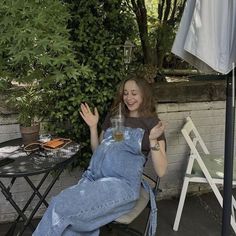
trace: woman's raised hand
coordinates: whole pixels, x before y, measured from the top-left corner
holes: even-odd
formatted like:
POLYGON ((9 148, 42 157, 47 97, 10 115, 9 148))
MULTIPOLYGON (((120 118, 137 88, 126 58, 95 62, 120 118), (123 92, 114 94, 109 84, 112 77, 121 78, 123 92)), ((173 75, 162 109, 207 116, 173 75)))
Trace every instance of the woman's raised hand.
POLYGON ((149 140, 154 140, 160 137, 163 133, 165 129, 166 125, 165 126, 161 120, 159 123, 158 121, 158 124, 151 129, 149 136, 149 140))
POLYGON ((98 108, 94 108, 94 112, 93 113, 87 103, 82 103, 80 107, 81 109, 80 114, 81 116, 90 128, 91 127, 97 126, 98 121, 99 119, 99 115, 97 109, 98 108))

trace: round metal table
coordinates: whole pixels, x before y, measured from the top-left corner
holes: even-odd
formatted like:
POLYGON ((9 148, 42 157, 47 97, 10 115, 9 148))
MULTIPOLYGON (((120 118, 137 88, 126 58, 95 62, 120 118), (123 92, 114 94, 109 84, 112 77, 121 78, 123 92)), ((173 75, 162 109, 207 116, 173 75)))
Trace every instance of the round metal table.
POLYGON ((77 157, 80 150, 80 145, 77 143, 72 141, 60 149, 44 150, 39 144, 35 151, 29 152, 25 151, 22 145, 21 139, 16 139, 0 144, 0 161, 6 158, 9 158, 13 160, 12 162, 2 166, 0 166, 0 187, 3 194, 17 212, 18 216, 8 231, 6 235, 14 235, 15 228, 20 219, 22 219, 24 224, 18 235, 22 235, 27 227, 30 227, 33 233, 35 227, 30 223, 42 203, 48 208, 48 203, 45 199, 62 172, 67 166, 69 164, 77 157), (12 196, 11 190, 17 178, 24 178, 33 191, 23 208, 20 208, 12 196), (37 195, 39 200, 33 209, 29 217, 24 213, 36 195, 37 195), (48 176, 53 171, 52 178, 46 189, 42 193, 39 191, 48 176), (35 175, 39 175, 42 174, 42 178, 36 186, 29 177, 35 175), (1 181, 1 178, 9 178, 9 182, 8 186, 1 181))

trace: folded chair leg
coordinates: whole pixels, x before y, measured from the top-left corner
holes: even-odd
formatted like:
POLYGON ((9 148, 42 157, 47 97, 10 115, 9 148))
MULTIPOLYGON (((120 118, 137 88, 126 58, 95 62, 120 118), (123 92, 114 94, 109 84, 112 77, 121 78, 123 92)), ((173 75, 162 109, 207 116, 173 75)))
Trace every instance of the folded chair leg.
POLYGON ((236 202, 234 196, 232 196, 232 215, 235 220, 235 214, 236 206, 236 202))
POLYGON ((183 186, 182 188, 180 197, 177 211, 174 223, 173 229, 174 231, 178 231, 179 224, 182 213, 183 208, 186 196, 187 190, 189 183, 189 179, 191 178, 187 177, 184 177, 184 181, 183 186))
POLYGON ((150 226, 150 211, 148 217, 146 224, 145 231, 144 232, 144 236, 147 236, 148 235, 148 231, 150 226))
MULTIPOLYGON (((214 181, 210 175, 202 159, 198 159, 198 163, 200 166, 206 178, 214 193, 221 207, 223 208, 223 198, 218 188, 214 182, 214 181)), ((232 208, 231 215, 231 225, 235 233, 236 233, 236 223, 234 215, 235 200, 233 196, 232 197, 232 203, 231 210, 232 208)))
POLYGON ((231 225, 233 229, 233 230, 235 233, 236 235, 236 224, 235 220, 232 216, 231 214, 231 225))
MULTIPOLYGON (((221 206, 222 208, 223 206, 223 199, 222 195, 221 195, 219 190, 213 182, 209 182, 210 186, 211 186, 214 193, 217 199, 221 206)), ((232 205, 231 210, 232 208, 231 215, 231 225, 236 235, 236 224, 234 211, 235 207, 235 200, 233 196, 232 197, 232 205)))
POLYGON ((236 203, 234 196, 232 196, 232 208, 231 221, 231 225, 236 235, 236 222, 235 217, 236 203))
MULTIPOLYGON (((205 174, 206 178, 214 193, 221 207, 223 207, 223 198, 219 190, 214 182, 212 178, 207 171, 204 170, 206 167, 202 165, 199 166, 202 166, 203 172, 205 174)), ((231 210, 232 208, 231 217, 231 225, 235 233, 236 233, 236 223, 234 215, 234 211, 235 203, 236 203, 234 198, 232 195, 232 203, 231 210)), ((200 161, 199 163, 201 163, 200 161)))

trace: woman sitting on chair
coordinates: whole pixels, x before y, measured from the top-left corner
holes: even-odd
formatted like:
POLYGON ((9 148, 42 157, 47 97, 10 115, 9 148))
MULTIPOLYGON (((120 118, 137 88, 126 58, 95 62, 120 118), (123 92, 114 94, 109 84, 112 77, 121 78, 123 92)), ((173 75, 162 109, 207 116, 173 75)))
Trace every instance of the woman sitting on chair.
MULTIPOLYGON (((139 197, 142 180, 142 174, 143 168, 147 154, 151 152, 152 161, 156 172, 159 177, 163 176, 166 171, 167 166, 166 147, 164 133, 165 128, 163 124, 158 118, 156 114, 153 98, 149 84, 143 79, 133 76, 123 81, 120 86, 119 93, 113 107, 117 107, 117 104, 121 104, 121 108, 124 118, 123 140, 117 142, 113 137, 110 119, 111 120, 112 112, 108 114, 102 127, 100 138, 98 136, 97 126, 99 119, 99 115, 96 107, 93 113, 87 103, 81 104, 81 109, 80 114, 90 128, 91 146, 93 153, 88 169, 84 172, 81 180, 75 185, 64 190, 58 195, 52 199, 50 204, 33 235, 51 236, 64 235, 95 236, 99 235, 99 228, 127 213, 134 207, 136 202, 139 197)), ((149 232, 150 236, 155 236, 155 227, 149 232)))

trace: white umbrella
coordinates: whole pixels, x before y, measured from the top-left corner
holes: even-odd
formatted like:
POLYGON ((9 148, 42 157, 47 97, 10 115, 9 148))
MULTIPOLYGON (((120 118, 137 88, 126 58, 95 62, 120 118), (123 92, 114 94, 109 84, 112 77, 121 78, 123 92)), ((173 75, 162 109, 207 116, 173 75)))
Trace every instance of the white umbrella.
POLYGON ((176 36, 172 49, 173 53, 179 56, 200 70, 208 73, 219 72, 223 74, 228 74, 232 69, 232 63, 236 61, 236 0, 188 0, 186 4, 177 35, 176 36))
MULTIPOLYGON (((236 0, 187 0, 185 8, 175 40, 171 51, 203 72, 210 73, 218 73, 227 74, 235 67, 236 57, 236 0)), ((222 232, 223 236, 229 236, 232 195, 232 183, 234 143, 235 95, 235 82, 234 69, 231 77, 227 77, 226 119, 225 132, 225 151, 224 182, 223 205, 222 232)))

